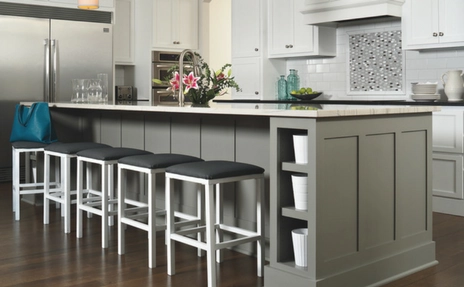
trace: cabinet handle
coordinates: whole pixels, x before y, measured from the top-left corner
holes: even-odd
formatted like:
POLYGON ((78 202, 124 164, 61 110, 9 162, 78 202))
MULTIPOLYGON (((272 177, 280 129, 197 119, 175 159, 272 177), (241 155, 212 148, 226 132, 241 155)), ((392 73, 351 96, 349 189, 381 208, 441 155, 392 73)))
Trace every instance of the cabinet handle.
POLYGON ((259 92, 257 91, 255 91, 255 95, 259 95, 259 92))
POLYGON ((255 48, 255 51, 259 51, 259 49, 257 48, 255 48))
POLYGON ((444 36, 444 33, 443 32, 439 32, 439 36, 444 36))
POLYGON ((438 35, 438 33, 434 32, 433 35, 433 37, 437 37, 438 35))
POLYGON ((173 41, 173 44, 180 44, 180 41, 173 41))

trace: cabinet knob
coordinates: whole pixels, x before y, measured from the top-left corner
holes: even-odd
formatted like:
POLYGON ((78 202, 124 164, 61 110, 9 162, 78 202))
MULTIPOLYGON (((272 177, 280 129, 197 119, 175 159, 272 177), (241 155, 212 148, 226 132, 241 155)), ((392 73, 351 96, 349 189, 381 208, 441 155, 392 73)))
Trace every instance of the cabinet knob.
POLYGON ((285 48, 289 48, 290 46, 289 45, 285 45, 285 48))
POLYGON ((443 32, 439 32, 439 36, 444 36, 444 33, 443 32))
POLYGON ((255 95, 259 95, 259 92, 257 91, 255 91, 255 95))
POLYGON ((433 37, 437 37, 438 35, 438 33, 434 32, 433 35, 433 37))
POLYGON ((257 48, 255 48, 255 51, 259 51, 259 49, 257 48))
POLYGON ((292 46, 290 43, 289 48, 293 48, 293 44, 292 46))

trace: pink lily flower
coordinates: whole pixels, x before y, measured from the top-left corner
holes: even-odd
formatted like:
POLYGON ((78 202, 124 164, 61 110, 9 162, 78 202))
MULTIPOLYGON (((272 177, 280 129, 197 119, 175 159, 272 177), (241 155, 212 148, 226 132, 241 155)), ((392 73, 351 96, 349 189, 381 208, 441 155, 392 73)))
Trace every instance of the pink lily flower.
POLYGON ((199 87, 197 81, 201 78, 199 77, 195 77, 193 73, 194 72, 190 72, 188 76, 184 75, 183 78, 183 83, 186 87, 185 89, 185 93, 189 93, 188 92, 191 88, 196 89, 200 88, 199 87))
POLYGON ((173 91, 179 90, 180 80, 180 76, 178 72, 176 71, 174 76, 170 81, 171 87, 173 91))

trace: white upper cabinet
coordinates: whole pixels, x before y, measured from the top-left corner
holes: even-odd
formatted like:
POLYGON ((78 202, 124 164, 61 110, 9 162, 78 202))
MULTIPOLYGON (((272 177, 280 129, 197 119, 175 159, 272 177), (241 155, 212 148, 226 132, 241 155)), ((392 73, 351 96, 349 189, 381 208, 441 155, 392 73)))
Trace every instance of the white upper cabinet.
POLYGON ((464 26, 462 23, 462 14, 464 10, 464 1, 460 0, 407 0, 403 7, 402 27, 403 33, 403 49, 416 49, 439 48, 455 47, 464 45, 464 26))
POLYGON ((199 42, 199 0, 154 0, 153 5, 153 49, 163 49, 169 51, 179 51, 186 49, 198 50, 199 42))
POLYGON ((134 63, 135 38, 134 40, 135 20, 134 15, 135 9, 135 0, 116 0, 115 14, 114 25, 114 54, 115 64, 126 64, 130 65, 134 63))
POLYGON ((232 6, 232 57, 241 57, 260 56, 262 48, 261 43, 261 33, 260 29, 261 25, 260 1, 238 0, 233 0, 231 4, 232 6))
POLYGON ((269 33, 268 37, 269 41, 268 57, 272 58, 311 56, 336 56, 336 29, 329 27, 321 27, 304 24, 304 17, 301 11, 305 5, 305 0, 269 0, 269 33))

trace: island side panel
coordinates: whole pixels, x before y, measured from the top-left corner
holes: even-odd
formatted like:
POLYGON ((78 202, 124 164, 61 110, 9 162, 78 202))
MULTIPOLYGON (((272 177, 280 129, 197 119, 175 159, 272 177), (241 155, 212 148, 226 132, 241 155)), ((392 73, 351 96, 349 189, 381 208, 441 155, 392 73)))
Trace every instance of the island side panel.
MULTIPOLYGON (((270 142, 269 132, 270 126, 269 117, 260 117, 238 116, 235 119, 236 140, 235 144, 236 156, 235 161, 257 165, 265 169, 264 193, 265 201, 263 204, 265 214, 264 219, 266 237, 269 237, 269 211, 267 208, 269 205, 269 164, 270 142)), ((249 180, 236 183, 235 203, 236 207, 235 212, 235 223, 240 227, 255 230, 256 226, 256 214, 255 210, 256 204, 256 200, 255 185, 253 180, 249 180)), ((247 253, 255 253, 255 248, 256 244, 245 244, 237 247, 247 253)))

